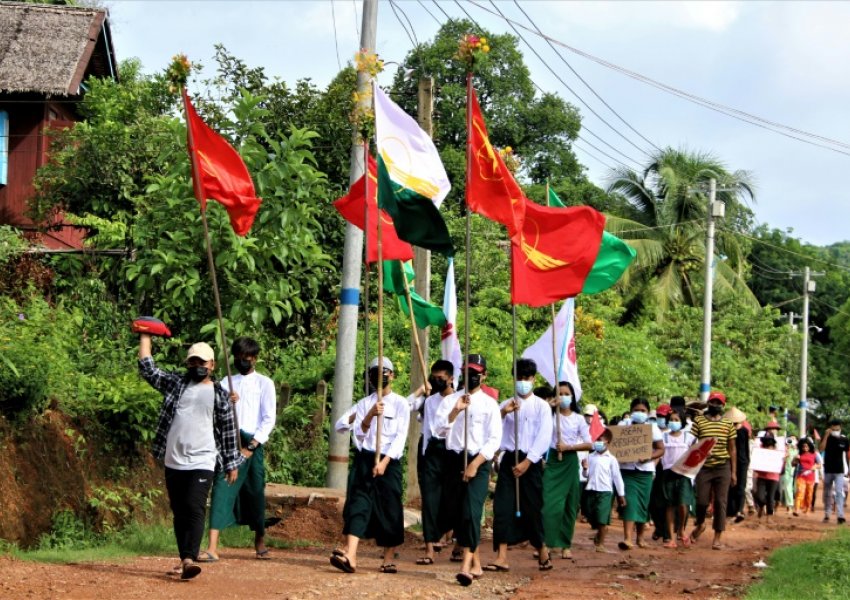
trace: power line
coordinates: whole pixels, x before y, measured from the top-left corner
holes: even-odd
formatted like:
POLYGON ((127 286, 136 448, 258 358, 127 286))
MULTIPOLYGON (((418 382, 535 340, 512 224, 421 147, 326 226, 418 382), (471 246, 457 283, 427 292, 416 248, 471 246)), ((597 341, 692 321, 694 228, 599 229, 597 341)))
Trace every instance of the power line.
POLYGON ((444 14, 447 19, 451 21, 454 20, 442 7, 437 0, 432 0, 433 4, 444 14))
POLYGON ((338 68, 340 71, 342 70, 341 61, 339 50, 337 30, 335 14, 334 0, 330 0, 332 16, 333 29, 334 33, 334 39, 336 52, 336 56, 338 64, 338 68))
POLYGON ((719 227, 717 228, 733 235, 737 235, 785 253, 797 256, 811 262, 815 262, 833 267, 850 272, 850 266, 834 263, 785 248, 782 247, 752 236, 724 227, 719 227))
POLYGON ((573 147, 579 150, 586 155, 592 158, 610 170, 614 170, 616 168, 607 163, 585 148, 581 146, 576 142, 573 142, 573 147))
POLYGON ((423 0, 417 0, 417 3, 424 9, 426 13, 428 13, 435 22, 437 22, 438 26, 442 25, 441 21, 435 17, 427 7, 422 1, 423 0))
POLYGON ((360 23, 357 11, 357 0, 352 0, 355 25, 356 34, 357 36, 357 40, 360 40, 361 35, 360 32, 360 23))
MULTIPOLYGON (((637 135, 658 151, 662 151, 659 147, 638 131, 628 122, 606 101, 599 95, 596 91, 572 66, 547 38, 543 38, 560 59, 570 70, 593 94, 602 103, 630 129, 637 135)), ((542 32, 540 28, 522 7, 517 0, 513 0, 517 7, 542 37, 542 32)))
MULTIPOLYGON (((509 25, 514 32, 518 36, 560 83, 594 115, 615 133, 628 143, 647 156, 652 156, 616 128, 586 102, 542 57, 538 51, 529 43, 513 24, 513 20, 507 19, 495 3, 491 0, 490 2, 499 14, 509 25)), ((472 4, 481 8, 478 4, 470 0, 472 4)))
POLYGON ((777 128, 827 142, 836 146, 850 149, 850 144, 824 136, 775 122, 741 110, 712 101, 657 81, 649 77, 630 70, 569 45, 546 34, 540 33, 522 24, 516 22, 483 6, 475 4, 481 9, 542 38, 587 59, 658 89, 709 109, 744 122, 793 139, 838 153, 850 156, 850 152, 846 152, 834 147, 777 130, 777 128))

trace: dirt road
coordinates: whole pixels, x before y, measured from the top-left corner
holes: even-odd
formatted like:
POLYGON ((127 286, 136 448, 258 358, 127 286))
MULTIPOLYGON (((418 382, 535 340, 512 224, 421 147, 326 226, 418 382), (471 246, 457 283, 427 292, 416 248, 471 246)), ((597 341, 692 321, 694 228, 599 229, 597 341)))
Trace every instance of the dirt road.
MULTIPOLYGON (((140 557, 127 562, 108 564, 47 565, 0 558, 0 598, 77 599, 103 598, 142 599, 203 598, 207 599, 248 598, 322 599, 327 598, 502 598, 509 596, 539 599, 568 597, 574 600, 608 598, 681 598, 683 594, 695 599, 738 598, 761 572, 752 564, 781 546, 820 538, 833 525, 822 525, 819 516, 792 518, 782 514, 771 527, 760 527, 751 519, 729 528, 726 550, 712 551, 708 534, 690 549, 669 550, 654 542, 648 550, 616 551, 616 527, 610 536, 611 554, 594 553, 589 538, 590 528, 580 524, 575 535, 574 560, 555 559, 555 570, 540 573, 528 547, 510 551, 511 572, 489 574, 466 589, 455 584, 456 564, 450 562, 445 550, 434 566, 420 567, 413 564, 420 551, 414 541, 404 547, 397 562, 401 571, 395 575, 379 574, 378 548, 364 543, 357 574, 343 575, 328 564, 331 546, 292 550, 274 550, 272 560, 260 561, 247 549, 223 549, 220 562, 204 566, 204 572, 195 580, 184 582, 167 573, 178 561, 165 557, 140 557)), ((485 560, 492 557, 489 541, 485 543, 485 560)))

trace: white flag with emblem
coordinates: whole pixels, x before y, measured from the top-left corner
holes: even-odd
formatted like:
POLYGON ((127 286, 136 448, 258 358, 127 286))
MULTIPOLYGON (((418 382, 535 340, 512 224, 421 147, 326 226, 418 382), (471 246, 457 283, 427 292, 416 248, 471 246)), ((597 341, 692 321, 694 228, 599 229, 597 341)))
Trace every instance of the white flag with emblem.
POLYGON ((582 389, 580 384, 577 365, 574 322, 574 310, 575 302, 574 298, 568 298, 556 316, 554 324, 554 334, 552 324, 536 342, 524 351, 521 356, 535 360, 539 373, 548 383, 554 387, 558 381, 567 381, 572 384, 577 401, 581 399, 582 389), (555 338, 555 354, 553 357, 553 334, 555 338))
POLYGON ((457 298, 456 294, 453 259, 449 258, 445 284, 443 309, 447 322, 441 333, 441 358, 454 364, 454 386, 456 390, 462 366, 462 355, 457 332, 457 298))

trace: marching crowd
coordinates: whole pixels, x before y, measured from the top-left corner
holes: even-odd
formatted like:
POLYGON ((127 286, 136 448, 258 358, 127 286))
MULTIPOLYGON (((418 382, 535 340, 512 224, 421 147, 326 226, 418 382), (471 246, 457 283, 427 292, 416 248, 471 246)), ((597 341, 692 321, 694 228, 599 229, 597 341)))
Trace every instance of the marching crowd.
MULTIPOLYGON (((534 386, 538 367, 532 359, 519 359, 515 366, 515 389, 512 398, 498 402, 498 392, 487 386, 487 361, 481 354, 470 354, 458 374, 450 361, 438 360, 432 366, 427 384, 406 398, 393 391, 394 366, 388 358, 373 361, 367 373, 372 393, 358 401, 334 426, 338 433, 352 432, 353 454, 343 514, 345 543, 330 556, 331 565, 347 573, 356 572, 359 540, 372 539, 383 549, 382 573, 397 573, 396 550, 404 541, 402 460, 412 414, 422 423, 417 462, 425 550, 415 564, 432 565, 444 541, 454 540, 450 559, 461 564, 455 579, 465 587, 488 572, 509 571, 508 547, 526 542, 533 546, 540 571, 553 569, 553 557, 570 558, 576 523, 580 518, 594 528, 594 550, 607 553, 606 538, 615 508, 623 524, 619 550, 647 547, 650 538, 668 548, 687 547, 701 539, 711 518, 713 549, 720 550, 727 519, 744 520, 746 507, 769 523, 779 502, 796 516, 814 510, 816 486, 823 485, 824 521, 834 513, 843 524, 849 442, 838 421, 832 421, 822 439, 782 437, 775 416, 755 437, 743 411, 727 407, 724 393, 711 392, 704 410, 694 410, 681 396, 653 408, 645 398, 635 398, 626 414, 608 419, 590 403, 580 408, 572 385, 562 380, 555 389, 534 386), (610 450, 614 425, 649 425, 651 450, 638 462, 620 462, 610 450), (480 553, 481 531, 492 472, 497 474, 493 500, 492 536, 495 559, 483 565, 480 553), (694 454, 699 466, 689 471, 678 467, 694 454)), ((265 542, 263 447, 276 420, 273 382, 254 370, 260 347, 250 337, 236 340, 231 349, 238 375, 220 384, 213 379, 214 351, 202 342, 189 348, 186 373, 161 371, 151 357, 151 336, 141 333, 139 369, 142 377, 165 396, 153 447, 155 456, 165 463, 165 477, 181 563, 174 572, 187 580, 200 574, 199 562, 216 562, 219 530, 234 524, 248 525, 255 533, 256 558, 269 558, 265 542), (210 488, 212 492, 209 547, 200 552, 210 488)))

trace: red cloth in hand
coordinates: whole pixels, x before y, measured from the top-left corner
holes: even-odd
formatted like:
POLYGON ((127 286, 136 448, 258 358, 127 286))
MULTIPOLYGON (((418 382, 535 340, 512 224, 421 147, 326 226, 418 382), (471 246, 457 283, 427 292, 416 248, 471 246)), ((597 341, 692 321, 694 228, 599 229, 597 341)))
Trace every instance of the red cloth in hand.
POLYGON ((164 337, 171 337, 171 333, 170 330, 166 324, 160 320, 152 317, 139 317, 132 322, 132 331, 135 333, 146 333, 150 335, 164 337))

